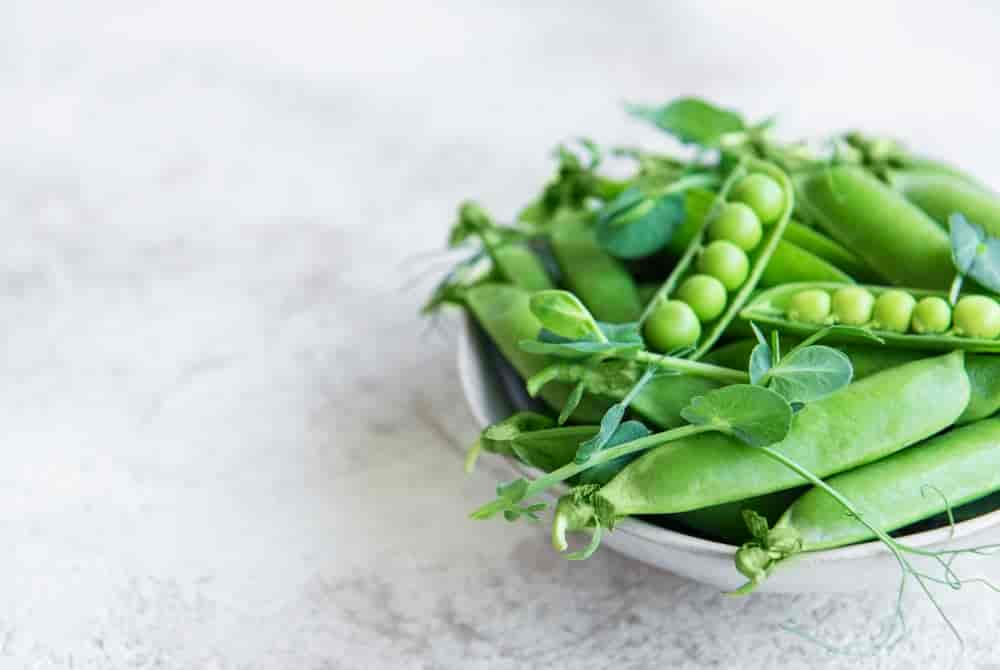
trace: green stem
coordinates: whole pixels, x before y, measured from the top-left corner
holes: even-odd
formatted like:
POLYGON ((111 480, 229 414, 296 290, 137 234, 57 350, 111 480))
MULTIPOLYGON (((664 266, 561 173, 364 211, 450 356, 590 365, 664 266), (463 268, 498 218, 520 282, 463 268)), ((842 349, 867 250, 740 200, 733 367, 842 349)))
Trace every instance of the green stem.
MULTIPOLYGON (((688 425, 627 442, 617 446, 600 451, 590 457, 586 463, 578 464, 572 462, 530 482, 521 499, 522 500, 538 495, 550 487, 562 482, 583 471, 623 456, 649 449, 666 443, 713 430, 719 430, 716 426, 702 425, 688 425)), ((470 516, 475 519, 487 519, 506 508, 510 502, 501 498, 490 502, 473 512, 470 516)))
POLYGON ((902 570, 915 576, 916 581, 956 638, 962 643, 962 637, 953 624, 944 612, 937 600, 930 591, 921 573, 914 569, 902 554, 906 552, 927 556, 939 556, 942 552, 931 552, 915 549, 902 545, 892 538, 883 530, 865 520, 861 512, 845 497, 832 487, 799 464, 780 453, 768 447, 759 447, 764 453, 791 469, 814 485, 820 488, 833 498, 855 518, 872 532, 888 547, 900 565, 902 570))
POLYGON ((717 427, 706 425, 688 425, 634 440, 596 453, 587 462, 582 464, 570 463, 532 481, 524 495, 525 499, 541 493, 550 487, 594 466, 608 462, 620 457, 659 446, 666 443, 709 431, 718 430, 717 427))
POLYGON ((729 368, 695 361, 687 359, 657 354, 641 350, 634 355, 634 360, 661 368, 695 376, 712 379, 726 383, 749 383, 749 375, 745 372, 729 368))

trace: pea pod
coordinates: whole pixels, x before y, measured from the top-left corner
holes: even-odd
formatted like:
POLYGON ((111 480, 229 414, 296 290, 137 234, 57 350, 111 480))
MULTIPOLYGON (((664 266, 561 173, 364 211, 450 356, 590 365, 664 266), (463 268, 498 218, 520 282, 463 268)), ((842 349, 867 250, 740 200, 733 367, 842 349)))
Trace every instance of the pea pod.
POLYGON ((800 247, 785 240, 781 240, 760 278, 760 286, 769 287, 790 283, 815 281, 826 282, 855 283, 850 276, 825 260, 800 247))
POLYGON ((793 219, 789 223, 783 236, 783 241, 794 245, 835 266, 857 280, 866 281, 880 281, 881 277, 864 263, 858 256, 830 238, 811 227, 802 224, 793 219))
MULTIPOLYGON (((967 353, 965 357, 965 367, 970 383, 970 400, 965 410, 955 423, 961 425, 980 420, 1000 412, 1000 356, 967 353)), ((835 346, 850 358, 853 370, 853 379, 857 381, 887 369, 927 357, 929 352, 912 349, 900 349, 879 345, 841 343, 835 346)), ((704 360, 720 366, 738 369, 745 367, 752 350, 757 343, 756 339, 744 339, 735 341, 712 351, 704 360)), ((798 339, 782 337, 782 346, 787 349, 798 345, 798 339)))
MULTIPOLYGON (((757 284, 775 250, 788 223, 794 204, 794 192, 788 177, 781 169, 765 161, 751 160, 748 167, 773 179, 784 192, 783 209, 775 222, 769 226, 763 239, 752 254, 752 262, 745 278, 736 290, 729 295, 724 310, 718 317, 706 323, 704 328, 699 330, 695 350, 689 357, 695 361, 708 352, 734 318, 757 284)), ((648 321, 662 305, 674 302, 671 298, 684 279, 691 275, 696 258, 706 250, 703 244, 706 228, 711 216, 704 216, 699 227, 670 275, 643 313, 642 321, 648 325, 648 321)))
MULTIPOLYGON (((892 531, 942 512, 949 506, 956 506, 980 498, 1000 489, 1000 419, 989 419, 947 432, 881 460, 831 478, 826 483, 862 511, 867 521, 887 531, 892 531)), ((832 548, 872 539, 875 535, 853 516, 846 514, 844 508, 824 490, 813 488, 792 504, 775 527, 793 529, 802 542, 801 551, 813 551, 832 548)))
POLYGON ((896 284, 928 289, 946 289, 954 276, 948 235, 929 217, 905 198, 862 168, 848 165, 838 165, 802 175, 795 180, 799 206, 809 218, 836 240, 859 255, 870 266, 896 284))
MULTIPOLYGON (((852 384, 837 393, 807 405, 795 417, 787 437, 770 448, 788 456, 819 477, 826 477, 879 459, 926 438, 953 424, 966 408, 970 395, 969 381, 964 369, 962 351, 916 361, 880 372, 852 384)), ((610 519, 639 514, 678 513, 800 486, 806 481, 790 469, 732 437, 713 432, 700 434, 652 449, 630 464, 596 494, 598 505, 610 519)))
POLYGON ((609 255, 601 248, 583 214, 563 212, 553 224, 550 240, 552 249, 567 285, 583 302, 598 320, 615 323, 632 322, 638 320, 643 308, 635 282, 622 263, 609 255))
POLYGON ((964 214, 967 219, 983 227, 987 233, 995 237, 1000 237, 1000 199, 994 194, 960 177, 952 175, 901 171, 890 174, 891 185, 943 227, 947 227, 949 215, 956 212, 964 214))
POLYGON ((543 264, 536 254, 526 245, 518 243, 511 243, 492 249, 492 258, 506 280, 528 291, 537 291, 555 288, 543 264))
MULTIPOLYGON (((740 313, 741 318, 765 326, 775 328, 784 333, 807 336, 825 327, 826 323, 817 323, 790 319, 788 313, 793 298, 803 292, 816 290, 831 292, 843 288, 843 284, 815 282, 782 285, 764 291, 755 296, 740 313)), ((969 351, 995 353, 1000 352, 1000 339, 993 339, 943 333, 903 333, 871 326, 872 332, 883 338, 889 346, 918 349, 928 351, 947 351, 958 349, 969 351)), ((931 296, 947 299, 947 292, 907 288, 902 290, 916 299, 931 296)), ((863 286, 877 298, 890 291, 899 291, 891 287, 877 286, 863 286)), ((855 336, 834 333, 829 337, 829 341, 857 341, 855 336)))
MULTIPOLYGON (((535 339, 542 326, 532 313, 529 304, 530 294, 522 289, 508 284, 485 283, 466 289, 464 296, 465 303, 504 357, 524 380, 536 373, 549 363, 547 357, 523 351, 519 345, 520 340, 535 339)), ((572 418, 578 421, 598 422, 610 403, 590 396, 583 398, 572 418)), ((546 386, 541 394, 546 403, 557 411, 563 407, 571 389, 563 384, 554 383, 546 386)))
POLYGON ((752 510, 765 517, 771 525, 776 523, 784 512, 804 491, 800 488, 793 488, 747 499, 712 506, 675 514, 665 515, 666 519, 676 522, 705 536, 738 546, 751 538, 742 514, 744 510, 752 510))

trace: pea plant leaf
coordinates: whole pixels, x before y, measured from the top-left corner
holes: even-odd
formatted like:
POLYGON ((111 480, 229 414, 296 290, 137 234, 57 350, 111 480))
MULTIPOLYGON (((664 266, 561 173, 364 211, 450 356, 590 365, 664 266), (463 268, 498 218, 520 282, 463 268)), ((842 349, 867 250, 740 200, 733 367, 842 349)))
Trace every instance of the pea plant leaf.
POLYGON ((619 428, 626 411, 633 400, 656 374, 656 366, 649 366, 643 374, 622 400, 609 408, 601 419, 599 431, 596 435, 581 444, 574 458, 574 462, 578 464, 586 463, 592 455, 607 447, 608 443, 619 428))
POLYGON ((617 324, 598 321, 597 325, 608 341, 619 344, 643 344, 639 322, 633 322, 617 324))
MULTIPOLYGON (((596 465, 582 472, 578 477, 578 483, 602 485, 608 482, 624 465, 638 457, 640 452, 625 455, 607 462, 596 465)), ((610 437, 604 447, 606 449, 648 436, 652 432, 642 423, 635 420, 629 420, 621 424, 610 437)))
POLYGON ((638 322, 621 324, 613 324, 602 322, 594 322, 600 337, 586 337, 575 339, 564 337, 547 329, 543 329, 536 340, 522 340, 519 344, 521 349, 530 353, 549 355, 565 359, 578 360, 600 355, 611 355, 628 356, 642 349, 644 345, 638 322))
POLYGON ((824 345, 813 345, 807 347, 794 349, 769 371, 770 388, 791 403, 808 403, 828 396, 850 383, 853 373, 851 361, 843 352, 824 345))
POLYGON ((729 133, 739 132, 747 129, 744 119, 736 112, 718 107, 698 98, 689 97, 677 99, 663 106, 652 106, 637 104, 626 104, 626 109, 632 116, 650 122, 674 136, 683 143, 692 143, 707 147, 715 147, 719 145, 723 136, 729 133))
MULTIPOLYGON (((956 212, 949 216, 950 237, 952 246, 952 258, 960 277, 969 276, 986 288, 995 292, 1000 292, 1000 240, 990 235, 979 225, 969 221, 960 213, 956 212)), ((960 288, 960 280, 956 280, 957 287, 952 287, 955 298, 960 288)))
POLYGON ((480 520, 492 518, 495 514, 502 512, 508 521, 515 521, 523 515, 533 519, 537 519, 537 512, 544 508, 544 504, 540 505, 523 506, 519 504, 527 494, 529 483, 526 479, 520 478, 505 484, 498 484, 496 489, 497 499, 480 508, 471 514, 470 518, 480 520))
POLYGON ((554 427, 552 419, 547 416, 532 411, 520 411, 501 421, 491 425, 481 432, 480 441, 485 451, 504 454, 512 454, 511 445, 522 433, 554 427))
POLYGON ((770 370, 773 364, 772 359, 772 349, 757 326, 754 322, 749 322, 758 342, 753 349, 749 361, 749 373, 751 384, 756 385, 763 385, 767 374, 770 370))
POLYGON ((681 416, 691 424, 712 426, 725 433, 732 435, 751 446, 759 447, 776 443, 784 439, 790 429, 793 413, 788 401, 776 392, 764 387, 745 384, 736 384, 716 389, 704 395, 693 398, 688 405, 681 410, 681 416))
POLYGON ((601 341, 606 339, 591 313, 573 293, 565 290, 540 290, 531 295, 529 305, 531 312, 541 323, 543 328, 562 337, 572 340, 588 339, 601 341))
POLYGON ((657 252, 670 241, 678 227, 684 222, 686 214, 684 196, 680 193, 671 193, 655 198, 646 198, 634 187, 624 192, 604 210, 599 214, 595 227, 595 233, 598 243, 610 254, 619 258, 630 259, 645 257, 657 252))
POLYGON ((641 350, 643 346, 642 342, 623 341, 625 342, 585 340, 572 340, 543 329, 539 334, 537 340, 523 340, 519 341, 519 347, 526 352, 544 355, 549 355, 559 358, 574 360, 586 359, 598 355, 608 355, 612 354, 626 356, 641 350))

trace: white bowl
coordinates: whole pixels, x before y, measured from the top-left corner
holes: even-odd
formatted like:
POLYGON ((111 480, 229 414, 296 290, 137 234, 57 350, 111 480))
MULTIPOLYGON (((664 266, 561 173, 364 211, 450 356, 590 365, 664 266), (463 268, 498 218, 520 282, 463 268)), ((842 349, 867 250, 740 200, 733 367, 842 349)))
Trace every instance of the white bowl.
MULTIPOLYGON (((727 591, 739 586, 746 581, 736 570, 733 562, 735 547, 691 536, 635 519, 626 519, 603 537, 602 549, 610 548, 642 562, 727 591)), ((843 548, 804 554, 782 565, 759 587, 758 591, 788 593, 815 592, 887 591, 898 589, 900 572, 898 562, 881 542, 871 542, 843 548)), ((507 417, 514 409, 488 353, 488 346, 471 319, 467 317, 460 335, 458 354, 459 373, 468 404, 477 421, 483 427, 507 417)), ((1000 542, 1000 509, 957 524, 953 530, 946 527, 907 535, 904 541, 908 546, 939 549, 981 545, 1000 542)), ((504 458, 505 465, 517 476, 537 477, 539 472, 511 458, 504 458)), ((547 497, 553 501, 561 491, 555 491, 547 497)))

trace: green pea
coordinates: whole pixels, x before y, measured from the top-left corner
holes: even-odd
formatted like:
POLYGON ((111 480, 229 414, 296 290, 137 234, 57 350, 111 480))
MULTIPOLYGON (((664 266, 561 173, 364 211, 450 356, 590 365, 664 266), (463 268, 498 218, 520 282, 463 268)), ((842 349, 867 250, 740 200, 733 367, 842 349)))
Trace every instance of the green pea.
POLYGON ((867 289, 859 287, 845 287, 834 292, 832 300, 832 308, 838 322, 848 325, 859 326, 866 324, 871 320, 875 299, 867 289))
POLYGON ((792 296, 789 302, 787 313, 789 320, 820 324, 826 322, 831 310, 831 298, 827 291, 819 289, 811 289, 801 291, 792 296))
POLYGON ((698 260, 697 266, 699 271, 712 276, 720 280, 727 290, 732 291, 740 287, 747 278, 750 268, 749 259, 744 251, 731 242, 723 240, 717 240, 706 246, 698 260))
POLYGON ((953 316, 957 334, 984 339, 992 339, 1000 335, 1000 307, 993 299, 983 296, 965 296, 959 300, 955 307, 953 316))
POLYGON ((916 302, 912 296, 902 290, 892 289, 883 293, 876 299, 873 314, 876 327, 880 329, 904 333, 909 329, 911 318, 916 302))
POLYGON ((666 352, 676 349, 695 345, 700 337, 701 333, 701 327, 697 316, 693 309, 686 303, 679 300, 665 300, 650 314, 644 325, 644 334, 647 344, 657 351, 666 352))
POLYGON ((733 243, 744 251, 750 251, 757 247, 762 237, 762 228, 759 218, 751 207, 743 203, 726 203, 711 223, 708 230, 709 237, 713 240, 726 240, 733 243))
POLYGON ((780 218, 785 206, 785 195, 777 181, 766 175, 759 173, 755 173, 742 178, 734 187, 729 197, 730 200, 747 204, 754 210, 762 224, 769 225, 775 222, 780 218))
POLYGON ((726 289, 720 280, 712 276, 704 274, 697 274, 689 277, 682 283, 675 294, 678 299, 688 304, 694 311, 700 321, 705 322, 713 320, 719 316, 725 308, 727 297, 726 289))
POLYGON ((951 324, 951 308, 944 299, 934 296, 929 296, 921 299, 917 304, 913 312, 912 325, 914 331, 920 334, 933 334, 945 332, 951 324))

